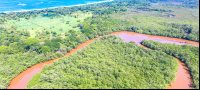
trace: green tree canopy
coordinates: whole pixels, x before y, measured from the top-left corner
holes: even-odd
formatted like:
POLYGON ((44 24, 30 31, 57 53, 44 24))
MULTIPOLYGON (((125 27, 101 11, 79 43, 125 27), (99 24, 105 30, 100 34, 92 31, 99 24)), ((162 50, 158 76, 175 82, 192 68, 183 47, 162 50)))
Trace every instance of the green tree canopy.
POLYGON ((11 53, 11 49, 7 46, 0 46, 0 55, 2 53, 7 54, 11 53))
POLYGON ((55 38, 54 38, 50 41, 55 42, 61 42, 62 41, 61 37, 57 37, 55 38))
POLYGON ((45 46, 41 46, 43 47, 39 50, 42 51, 46 54, 46 53, 51 51, 50 48, 51 47, 45 46))
POLYGON ((60 43, 56 42, 52 42, 52 46, 59 49, 60 47, 60 43))
POLYGON ((26 49, 29 49, 30 46, 34 46, 38 44, 39 44, 40 40, 35 38, 28 38, 28 39, 24 41, 24 45, 26 49))

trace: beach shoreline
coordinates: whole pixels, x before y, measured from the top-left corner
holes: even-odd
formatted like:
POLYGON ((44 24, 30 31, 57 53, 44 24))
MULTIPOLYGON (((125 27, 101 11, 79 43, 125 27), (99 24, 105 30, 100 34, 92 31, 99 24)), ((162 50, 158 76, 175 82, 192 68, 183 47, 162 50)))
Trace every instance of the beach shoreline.
POLYGON ((31 9, 27 10, 13 11, 5 11, 2 13, 10 14, 8 13, 21 12, 25 12, 32 11, 43 10, 48 9, 61 8, 67 7, 80 6, 86 5, 99 3, 108 2, 115 1, 113 0, 108 0, 110 1, 107 0, 105 1, 94 2, 92 3, 80 4, 67 6, 61 6, 55 7, 51 7, 39 9, 31 9))

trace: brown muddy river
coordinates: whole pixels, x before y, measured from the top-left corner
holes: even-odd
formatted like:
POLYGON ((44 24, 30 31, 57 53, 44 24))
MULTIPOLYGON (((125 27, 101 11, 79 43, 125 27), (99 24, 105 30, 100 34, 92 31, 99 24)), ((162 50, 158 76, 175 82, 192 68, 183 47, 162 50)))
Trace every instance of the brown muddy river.
MULTIPOLYGON (((127 31, 121 31, 119 32, 114 32, 107 35, 118 35, 126 42, 134 41, 135 42, 139 45, 145 48, 147 47, 145 47, 140 44, 142 40, 146 39, 147 40, 151 40, 158 41, 164 43, 170 43, 174 44, 181 45, 187 44, 192 45, 199 47, 199 43, 197 42, 182 39, 166 37, 161 36, 149 35, 141 34, 133 32, 127 31)), ((13 79, 7 89, 24 89, 27 85, 31 78, 38 73, 43 69, 43 65, 46 64, 48 65, 54 62, 54 61, 59 59, 58 57, 57 59, 51 60, 47 62, 40 63, 33 66, 32 66, 26 70, 21 73, 13 79)), ((188 71, 188 67, 178 59, 179 65, 177 73, 175 82, 171 85, 168 86, 167 89, 189 89, 192 87, 190 87, 192 83, 191 77, 188 71)), ((84 43, 83 43, 80 45, 75 49, 74 49, 70 52, 65 55, 65 56, 69 56, 69 55, 74 53, 75 52, 79 49, 84 48, 82 47, 86 46, 91 43, 91 42, 96 39, 91 39, 84 43)))

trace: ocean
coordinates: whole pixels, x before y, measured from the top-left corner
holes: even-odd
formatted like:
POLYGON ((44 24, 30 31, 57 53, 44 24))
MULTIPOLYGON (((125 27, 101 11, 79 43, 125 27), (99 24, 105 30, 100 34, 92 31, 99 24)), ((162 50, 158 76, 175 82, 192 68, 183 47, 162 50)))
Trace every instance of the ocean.
POLYGON ((23 11, 36 10, 41 9, 52 8, 59 7, 70 6, 77 5, 88 4, 100 2, 105 1, 113 1, 111 0, 0 0, 0 12, 8 12, 19 11, 23 11))

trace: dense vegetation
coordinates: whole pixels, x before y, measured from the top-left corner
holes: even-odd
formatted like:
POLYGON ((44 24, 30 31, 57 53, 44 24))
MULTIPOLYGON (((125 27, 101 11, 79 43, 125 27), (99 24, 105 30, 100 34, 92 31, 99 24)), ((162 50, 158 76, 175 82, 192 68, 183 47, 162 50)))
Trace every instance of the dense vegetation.
POLYGON ((119 89, 123 88, 130 89, 128 88, 136 89, 147 88, 145 89, 152 88, 156 89, 160 88, 165 89, 174 79, 175 81, 176 74, 178 67, 178 63, 176 59, 160 51, 154 51, 137 46, 137 44, 133 42, 127 43, 122 40, 119 36, 104 36, 94 41, 86 47, 67 57, 62 58, 49 66, 45 66, 41 73, 39 73, 32 78, 28 84, 26 88, 42 88, 46 89, 49 88, 53 89, 57 88, 74 89, 87 88, 106 89, 110 88, 119 89))
POLYGON ((75 48, 80 44, 87 41, 89 39, 84 34, 79 31, 71 30, 70 31, 65 33, 65 38, 60 37, 57 33, 46 31, 40 32, 42 33, 37 33, 37 38, 31 38, 28 31, 20 30, 22 31, 17 31, 13 29, 10 29, 0 28, 0 46, 0 54, 15 54, 20 53, 31 52, 36 51, 38 54, 46 52, 46 53, 48 52, 65 51, 69 51, 73 48, 75 48), (51 39, 46 37, 44 36, 51 36, 51 39), (46 46, 46 48, 45 49, 42 47, 46 46), (42 41, 44 42, 41 42, 42 41))
MULTIPOLYGON (((74 48, 80 44, 87 41, 88 39, 85 35, 80 32, 78 32, 74 30, 70 30, 70 33, 66 33, 66 37, 62 38, 57 35, 52 35, 52 39, 44 39, 44 44, 39 43, 42 38, 39 39, 35 38, 28 38, 29 36, 28 32, 24 31, 17 31, 13 29, 7 30, 9 29, 1 28, 0 37, 1 42, 0 43, 1 44, 0 49, 0 67, 0 87, 1 89, 5 89, 9 84, 12 79, 20 73, 25 70, 29 67, 38 63, 43 62, 54 59, 57 57, 61 57, 68 52, 69 52, 74 48)), ((47 34, 51 34, 47 32, 43 32, 45 33, 40 33, 37 35, 47 34)))
POLYGON ((17 31, 14 29, 8 29, 10 30, 0 27, 0 54, 2 53, 7 54, 11 54, 20 52, 24 52, 24 48, 21 47, 23 46, 21 46, 24 40, 25 41, 30 35, 31 34, 27 31, 22 30, 18 31, 17 31))
MULTIPOLYGON (((40 10, 24 12, 0 13, 0 68, 1 73, 0 76, 0 88, 6 88, 11 80, 21 72, 31 66, 40 62, 49 60, 53 59, 57 57, 62 57, 66 53, 70 51, 75 48, 82 43, 90 39, 113 32, 120 31, 133 31, 135 32, 153 35, 159 35, 163 36, 181 38, 195 41, 199 41, 199 22, 193 19, 199 19, 198 15, 192 13, 190 16, 188 16, 182 12, 178 12, 177 11, 183 11, 187 9, 191 9, 196 13, 195 11, 200 6, 197 4, 198 0, 172 0, 184 3, 178 6, 178 7, 183 9, 176 10, 177 5, 171 5, 175 8, 164 8, 172 6, 167 6, 167 2, 171 0, 114 0, 115 1, 102 3, 79 6, 40 10), (175 16, 180 18, 177 20, 173 20, 168 17, 168 14, 174 13, 176 11, 175 16), (158 2, 161 3, 159 7, 154 7, 153 5, 158 2), (185 16, 176 15, 179 13, 185 16), (196 15, 197 16, 193 18, 188 18, 196 15), (167 16, 167 19, 162 19, 167 16), (146 13, 143 15, 138 15, 141 14, 146 13), (164 15, 159 15, 164 13, 164 15), (155 14, 158 16, 153 16, 155 14)), ((166 85, 167 85, 169 84, 168 80, 166 85)), ((191 13, 190 11, 185 13, 191 13)), ((165 86, 160 87, 164 88, 165 86)))
POLYGON ((93 37, 97 35, 102 35, 107 34, 112 32, 121 31, 133 31, 139 33, 154 35, 165 36, 170 37, 181 38, 190 40, 199 41, 199 30, 198 26, 194 25, 188 24, 184 22, 177 23, 174 21, 167 20, 154 17, 150 16, 141 16, 137 15, 137 16, 127 18, 125 17, 119 18, 117 19, 109 18, 113 16, 107 17, 99 17, 87 19, 85 22, 83 22, 82 32, 87 34, 86 35, 89 37, 93 37), (147 22, 149 23, 146 23, 147 22))
POLYGON ((199 89, 199 47, 192 46, 188 45, 177 45, 173 44, 161 43, 157 41, 151 41, 153 40, 146 41, 148 40, 144 40, 143 39, 142 44, 154 50, 156 50, 164 52, 177 58, 178 58, 187 65, 192 76, 194 84, 193 85, 195 89, 199 89))
MULTIPOLYGON (((1 54, 0 57, 0 89, 6 89, 8 85, 9 85, 11 80, 23 71, 27 69, 27 67, 31 67, 31 66, 41 62, 44 62, 48 60, 48 59, 50 60, 56 58, 55 54, 52 52, 53 53, 44 54, 46 55, 42 54, 37 54, 37 52, 33 51, 35 52, 29 53, 17 54, 11 55, 7 55, 1 54)), ((63 53, 65 53, 64 51, 63 53)))
POLYGON ((172 7, 185 8, 183 7, 195 8, 199 8, 199 0, 187 0, 189 1, 183 0, 170 0, 173 1, 178 1, 180 3, 181 1, 181 4, 174 4, 169 2, 161 3, 162 6, 172 7))
POLYGON ((166 1, 171 1, 184 2, 181 7, 197 8, 199 7, 198 2, 200 1, 196 0, 115 0, 111 2, 100 3, 96 4, 92 4, 80 6, 68 7, 59 8, 51 9, 37 10, 25 12, 15 12, 8 14, 1 12, 3 13, 0 13, 1 18, 0 19, 0 24, 12 19, 17 20, 20 18, 23 18, 30 19, 30 16, 34 18, 35 16, 36 18, 38 14, 44 14, 50 17, 58 15, 70 15, 74 12, 79 11, 79 10, 85 12, 91 11, 94 13, 92 14, 99 15, 110 14, 117 13, 122 11, 126 11, 127 9, 127 7, 134 6, 141 7, 150 6, 152 1, 152 3, 154 3, 166 1))

